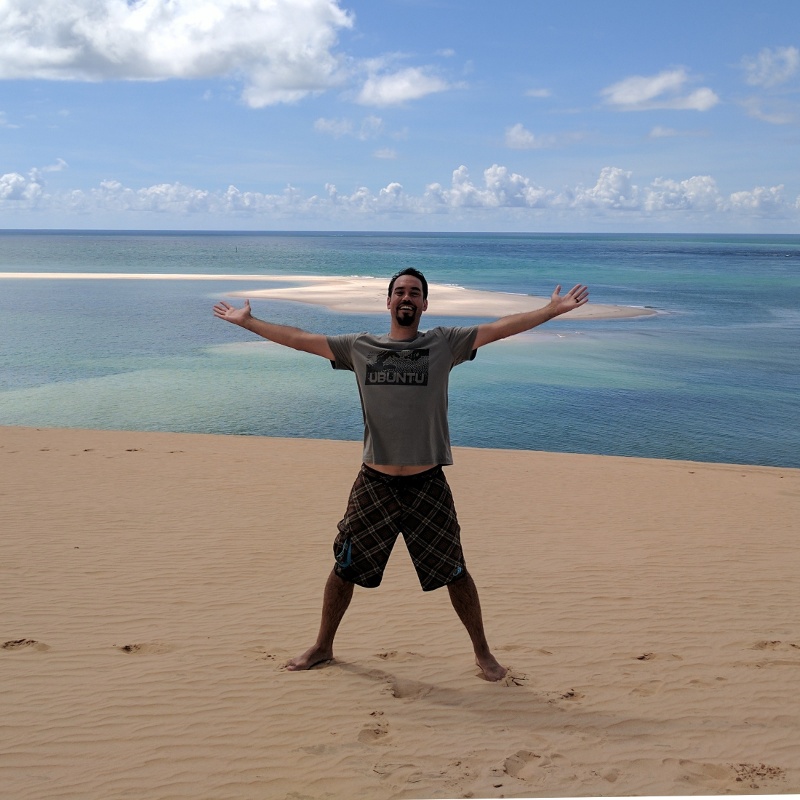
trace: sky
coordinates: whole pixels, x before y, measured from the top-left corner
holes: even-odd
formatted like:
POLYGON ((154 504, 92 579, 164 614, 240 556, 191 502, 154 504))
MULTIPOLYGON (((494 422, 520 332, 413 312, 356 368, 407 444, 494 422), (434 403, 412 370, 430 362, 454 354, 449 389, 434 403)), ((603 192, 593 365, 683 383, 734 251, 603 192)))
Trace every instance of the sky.
POLYGON ((790 0, 305 0, 0 0, 0 229, 93 229, 800 233, 800 1, 790 0))

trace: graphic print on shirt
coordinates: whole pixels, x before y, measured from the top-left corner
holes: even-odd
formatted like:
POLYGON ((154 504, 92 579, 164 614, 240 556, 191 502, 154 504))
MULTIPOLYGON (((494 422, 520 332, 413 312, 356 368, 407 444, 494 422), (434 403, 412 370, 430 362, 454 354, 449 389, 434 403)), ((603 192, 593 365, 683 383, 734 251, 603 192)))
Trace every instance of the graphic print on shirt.
POLYGON ((364 382, 365 386, 392 385, 427 386, 428 382, 429 358, 429 348, 424 349, 388 350, 375 351, 367 362, 364 382))

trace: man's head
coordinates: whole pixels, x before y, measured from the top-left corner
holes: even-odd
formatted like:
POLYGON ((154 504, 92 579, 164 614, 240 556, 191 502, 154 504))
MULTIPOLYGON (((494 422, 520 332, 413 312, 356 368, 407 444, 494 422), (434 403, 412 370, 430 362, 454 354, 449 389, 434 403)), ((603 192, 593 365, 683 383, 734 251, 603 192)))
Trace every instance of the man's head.
POLYGON ((389 285, 387 300, 387 307, 394 316, 394 321, 402 327, 407 328, 418 325, 421 315, 427 308, 428 284, 423 274, 414 268, 407 268, 393 276, 389 285))
POLYGON ((409 267, 398 272, 391 278, 388 288, 388 296, 391 297, 396 280, 402 276, 409 275, 418 279, 422 287, 422 296, 425 301, 428 295, 428 284, 423 274, 418 270, 412 267, 409 267))

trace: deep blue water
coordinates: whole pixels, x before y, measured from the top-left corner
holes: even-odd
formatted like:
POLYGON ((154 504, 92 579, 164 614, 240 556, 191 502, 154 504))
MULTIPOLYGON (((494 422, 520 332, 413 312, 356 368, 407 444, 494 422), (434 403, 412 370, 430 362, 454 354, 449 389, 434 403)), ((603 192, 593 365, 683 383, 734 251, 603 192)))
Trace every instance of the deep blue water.
MULTIPOLYGON (((451 431, 454 445, 594 453, 800 467, 800 355, 800 236, 429 234, 286 234, 28 233, 0 232, 0 272, 108 273, 389 275, 406 266, 417 266, 433 281, 497 291, 549 295, 555 285, 589 284, 594 302, 653 307, 661 313, 654 317, 609 321, 556 320, 532 332, 482 349, 474 362, 456 368, 451 378, 451 431)), ((247 283, 214 281, 0 279, 0 424, 183 431, 361 440, 361 416, 353 376, 336 372, 320 359, 267 344, 212 317, 210 306, 227 292, 247 289, 247 283)), ((254 303, 255 314, 320 332, 386 329, 385 315, 345 315, 298 303, 254 303)), ((437 318, 432 294, 426 325, 472 323, 481 319, 437 318)))

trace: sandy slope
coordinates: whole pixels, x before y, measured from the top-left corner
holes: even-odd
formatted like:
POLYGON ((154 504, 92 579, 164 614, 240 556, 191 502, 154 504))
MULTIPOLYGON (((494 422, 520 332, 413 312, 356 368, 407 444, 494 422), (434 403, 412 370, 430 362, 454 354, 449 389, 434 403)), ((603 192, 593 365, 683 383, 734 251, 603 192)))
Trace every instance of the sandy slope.
POLYGON ((800 470, 537 453, 459 449, 448 473, 459 509, 468 563, 479 587, 491 644, 516 678, 498 686, 478 678, 466 636, 442 591, 422 595, 401 542, 379 591, 359 590, 341 629, 335 663, 305 674, 288 673, 280 665, 311 643, 318 621, 321 588, 331 564, 329 548, 360 458, 358 443, 166 434, 0 428, 0 788, 13 800, 53 799, 506 797, 655 794, 779 793, 800 791, 800 547, 800 470))

